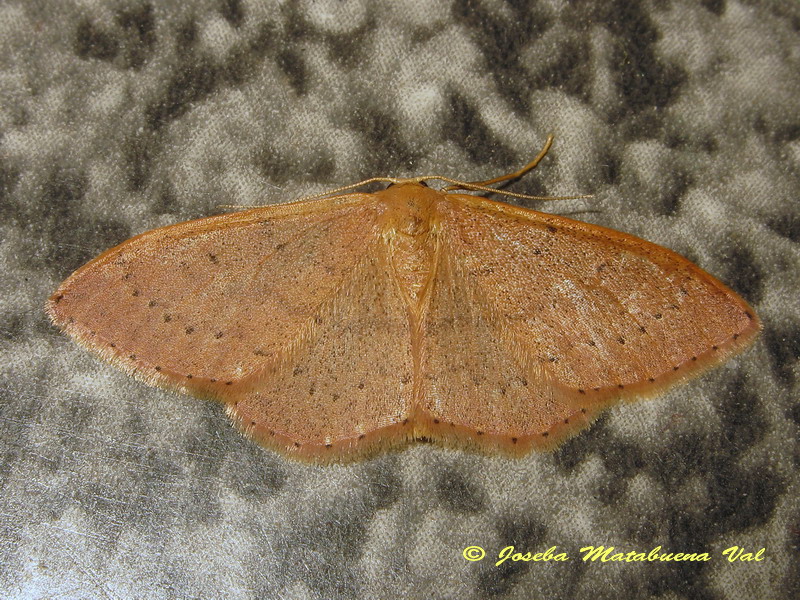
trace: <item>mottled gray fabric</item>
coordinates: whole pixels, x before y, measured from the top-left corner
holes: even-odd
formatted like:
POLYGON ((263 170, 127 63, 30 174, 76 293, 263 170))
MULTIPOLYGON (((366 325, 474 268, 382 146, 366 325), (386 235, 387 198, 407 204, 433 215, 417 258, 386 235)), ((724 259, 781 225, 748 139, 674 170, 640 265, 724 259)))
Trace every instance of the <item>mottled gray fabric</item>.
POLYGON ((0 3, 0 205, 2 378, 0 408, 0 585, 4 598, 459 598, 660 598, 681 599, 795 598, 800 596, 798 336, 800 119, 800 10, 796 1, 410 1, 405 2, 208 0, 191 2, 8 0, 0 3), (594 198, 532 205, 631 233, 681 252, 743 295, 762 317, 766 328, 750 351, 660 399, 613 408, 591 428, 556 451, 515 460, 479 456, 422 443, 346 467, 301 465, 244 439, 229 423, 220 406, 144 386, 84 351, 50 325, 41 306, 67 274, 102 251, 144 230, 220 212, 219 205, 274 204, 371 176, 437 173, 474 181, 514 170, 534 156, 551 131, 557 142, 538 170, 508 188, 537 195, 594 194, 594 198), (600 544, 630 551, 708 552, 708 562, 583 562, 580 548, 600 544), (525 553, 556 546, 570 561, 495 563, 499 550, 511 544, 525 553), (721 551, 734 545, 765 552, 761 562, 727 562, 721 551), (461 552, 473 544, 487 549, 484 561, 467 562, 461 552))

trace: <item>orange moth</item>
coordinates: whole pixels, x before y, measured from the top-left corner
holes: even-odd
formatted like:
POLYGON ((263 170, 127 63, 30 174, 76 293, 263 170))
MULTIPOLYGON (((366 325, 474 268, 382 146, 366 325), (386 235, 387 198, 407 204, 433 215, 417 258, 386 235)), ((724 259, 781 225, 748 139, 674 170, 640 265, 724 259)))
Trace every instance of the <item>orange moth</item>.
POLYGON ((744 348, 758 333, 761 323, 747 303, 715 278, 672 251, 624 233, 452 190, 496 191, 488 185, 517 177, 535 166, 548 150, 552 137, 535 160, 516 173, 480 183, 460 183, 439 176, 394 180, 385 191, 336 195, 201 219, 149 231, 110 249, 72 274, 48 301, 47 311, 54 323, 86 347, 145 382, 224 402, 229 416, 245 434, 292 457, 327 461, 351 459, 415 439, 429 439, 456 447, 519 455, 536 448, 549 448, 588 425, 600 410, 615 402, 651 396, 718 363, 744 348), (423 184, 433 178, 456 184, 438 191, 423 184))

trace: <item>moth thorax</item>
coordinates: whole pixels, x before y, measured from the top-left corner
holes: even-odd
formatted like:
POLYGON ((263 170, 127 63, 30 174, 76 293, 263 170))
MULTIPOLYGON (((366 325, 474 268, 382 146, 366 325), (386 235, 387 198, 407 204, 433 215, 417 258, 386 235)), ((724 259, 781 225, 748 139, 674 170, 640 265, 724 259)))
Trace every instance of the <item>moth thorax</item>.
POLYGON ((438 193, 418 184, 410 183, 393 186, 379 193, 386 204, 386 211, 384 215, 384 233, 388 248, 389 258, 403 292, 412 304, 419 301, 432 273, 436 246, 435 219, 435 204, 438 193))

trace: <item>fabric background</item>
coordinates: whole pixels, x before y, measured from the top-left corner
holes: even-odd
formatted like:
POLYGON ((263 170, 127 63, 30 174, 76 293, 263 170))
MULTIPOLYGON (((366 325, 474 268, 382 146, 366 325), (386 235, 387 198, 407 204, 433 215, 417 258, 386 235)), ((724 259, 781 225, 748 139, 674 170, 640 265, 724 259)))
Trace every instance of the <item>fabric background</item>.
POLYGON ((5 598, 714 598, 791 598, 800 596, 798 336, 800 139, 800 6, 794 1, 396 1, 116 1, 11 0, 0 3, 0 198, 2 399, 0 405, 0 588, 5 598), (327 467, 298 464, 241 438, 218 405, 146 387, 91 356, 50 325, 41 306, 61 280, 98 253, 144 230, 220 212, 219 205, 275 204, 372 176, 437 173, 473 181, 514 170, 532 158, 551 131, 557 142, 539 168, 509 189, 538 195, 595 194, 594 199, 556 202, 539 207, 641 236, 685 255, 741 293, 762 317, 766 329, 751 349, 723 366, 655 400, 618 407, 557 451, 516 460, 484 457, 422 443, 357 464, 327 467), (637 551, 710 552, 713 560, 701 563, 583 563, 579 548, 599 544, 637 551), (570 562, 493 564, 501 547, 535 552, 557 545, 570 562), (729 564, 720 552, 731 545, 766 551, 763 562, 729 564), (468 563, 461 552, 473 544, 486 548, 487 559, 468 563))

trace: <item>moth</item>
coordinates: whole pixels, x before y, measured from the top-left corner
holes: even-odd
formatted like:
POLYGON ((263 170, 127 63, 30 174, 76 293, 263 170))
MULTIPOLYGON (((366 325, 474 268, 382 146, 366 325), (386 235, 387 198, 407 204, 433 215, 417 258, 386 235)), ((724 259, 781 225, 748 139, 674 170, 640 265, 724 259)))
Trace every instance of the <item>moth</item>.
POLYGON ((349 460, 422 437, 454 447, 517 455, 553 446, 583 428, 611 403, 651 396, 718 364, 751 343, 761 325, 749 305, 721 282, 675 252, 621 232, 472 195, 465 190, 494 191, 491 185, 518 177, 535 166, 548 151, 552 136, 538 156, 519 172, 482 182, 464 183, 437 176, 452 185, 436 191, 424 183, 434 177, 403 179, 375 178, 392 184, 376 193, 347 193, 278 205, 180 223, 141 234, 103 253, 70 276, 49 299, 46 309, 53 322, 85 347, 147 383, 223 402, 231 419, 248 437, 295 458, 325 461, 349 460))

